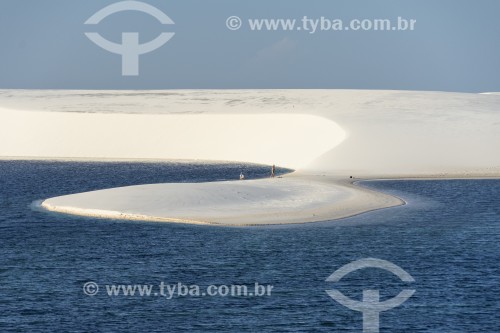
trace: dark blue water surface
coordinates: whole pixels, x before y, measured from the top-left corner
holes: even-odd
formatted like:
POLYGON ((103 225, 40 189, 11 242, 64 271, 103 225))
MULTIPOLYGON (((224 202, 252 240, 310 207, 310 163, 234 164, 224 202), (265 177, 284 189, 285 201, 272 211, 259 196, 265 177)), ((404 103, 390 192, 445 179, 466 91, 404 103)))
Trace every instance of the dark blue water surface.
POLYGON ((330 298, 324 290, 336 288, 349 297, 360 300, 363 289, 379 289, 382 300, 391 298, 404 289, 416 289, 414 296, 400 306, 380 315, 380 332, 500 332, 500 180, 381 181, 364 183, 364 185, 396 194, 408 201, 408 205, 377 211, 338 221, 299 225, 238 228, 103 220, 52 214, 31 209, 32 201, 59 195, 125 185, 162 182, 205 181, 237 178, 241 169, 251 178, 266 177, 270 167, 231 164, 111 163, 1 161, 0 169, 0 332, 323 332, 362 331, 362 313, 347 309, 330 298), (160 296, 108 296, 104 285, 119 284, 159 285, 162 281, 166 284, 198 285, 202 288, 212 285, 274 285, 271 295, 262 297, 212 297, 176 296, 170 300, 160 296), (379 269, 369 268, 352 272, 337 283, 324 281, 335 270, 351 261, 368 257, 384 259, 398 265, 413 276, 415 283, 401 282, 395 275, 379 269), (96 296, 85 296, 82 286, 90 280, 99 283, 100 289, 96 296))

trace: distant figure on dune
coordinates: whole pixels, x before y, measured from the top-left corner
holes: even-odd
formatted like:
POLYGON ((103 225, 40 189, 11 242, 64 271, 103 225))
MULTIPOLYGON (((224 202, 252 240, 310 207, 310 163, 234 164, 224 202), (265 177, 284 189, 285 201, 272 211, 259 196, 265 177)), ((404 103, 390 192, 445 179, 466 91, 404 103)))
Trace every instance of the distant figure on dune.
POLYGON ((240 172, 240 180, 244 180, 245 178, 245 177, 243 173, 244 172, 240 172))
POLYGON ((275 165, 273 164, 271 171, 271 178, 274 178, 275 176, 275 165))

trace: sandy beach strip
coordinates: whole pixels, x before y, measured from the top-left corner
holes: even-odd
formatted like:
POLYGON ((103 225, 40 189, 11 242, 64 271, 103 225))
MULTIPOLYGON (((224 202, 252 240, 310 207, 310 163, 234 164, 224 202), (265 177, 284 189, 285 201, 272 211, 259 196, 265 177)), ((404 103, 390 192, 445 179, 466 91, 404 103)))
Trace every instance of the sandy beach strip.
POLYGON ((304 223, 334 220, 378 209, 403 205, 404 201, 396 197, 360 186, 352 184, 352 179, 324 176, 299 175, 291 174, 279 178, 252 180, 199 183, 171 183, 131 186, 67 195, 44 200, 41 204, 42 208, 50 211, 83 216, 114 219, 237 226, 304 223))

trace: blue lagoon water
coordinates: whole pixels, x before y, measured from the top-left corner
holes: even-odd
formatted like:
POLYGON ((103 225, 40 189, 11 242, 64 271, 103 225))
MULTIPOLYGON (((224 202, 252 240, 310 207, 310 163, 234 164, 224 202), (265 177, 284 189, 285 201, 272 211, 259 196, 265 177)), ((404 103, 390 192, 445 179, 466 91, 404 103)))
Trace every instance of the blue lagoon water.
POLYGON ((236 179, 241 169, 251 178, 266 177, 270 167, 229 164, 112 163, 0 161, 0 332, 362 332, 362 314, 344 307, 329 297, 324 290, 336 288, 349 297, 360 300, 364 289, 378 289, 382 300, 392 298, 403 289, 416 289, 415 295, 403 304, 380 315, 380 332, 500 332, 500 180, 372 181, 363 185, 398 195, 408 201, 408 205, 373 212, 337 221, 298 225, 237 228, 104 220, 46 213, 29 208, 33 201, 59 195, 104 188, 147 183, 236 179), (161 296, 107 296, 105 285, 132 284, 159 285, 162 281, 166 284, 198 285, 204 287, 211 285, 273 285, 272 295, 260 297, 212 297, 176 296, 171 299, 161 296), (416 282, 406 283, 386 271, 370 268, 353 272, 335 284, 325 281, 335 270, 351 261, 369 257, 383 259, 398 265, 412 275, 416 282), (87 296, 82 288, 89 280, 99 284, 101 290, 94 296, 87 296))

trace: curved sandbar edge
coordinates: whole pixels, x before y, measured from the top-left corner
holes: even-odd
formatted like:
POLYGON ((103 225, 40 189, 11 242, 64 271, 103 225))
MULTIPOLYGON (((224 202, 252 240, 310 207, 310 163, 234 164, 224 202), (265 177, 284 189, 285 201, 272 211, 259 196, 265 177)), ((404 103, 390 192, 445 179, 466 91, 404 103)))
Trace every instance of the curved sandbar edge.
POLYGON ((328 221, 344 218, 379 209, 406 204, 402 199, 353 184, 353 180, 329 176, 319 176, 291 174, 283 177, 268 179, 196 183, 171 183, 129 186, 74 194, 46 199, 40 205, 44 210, 74 215, 112 219, 232 226, 247 226, 302 223, 328 221))

